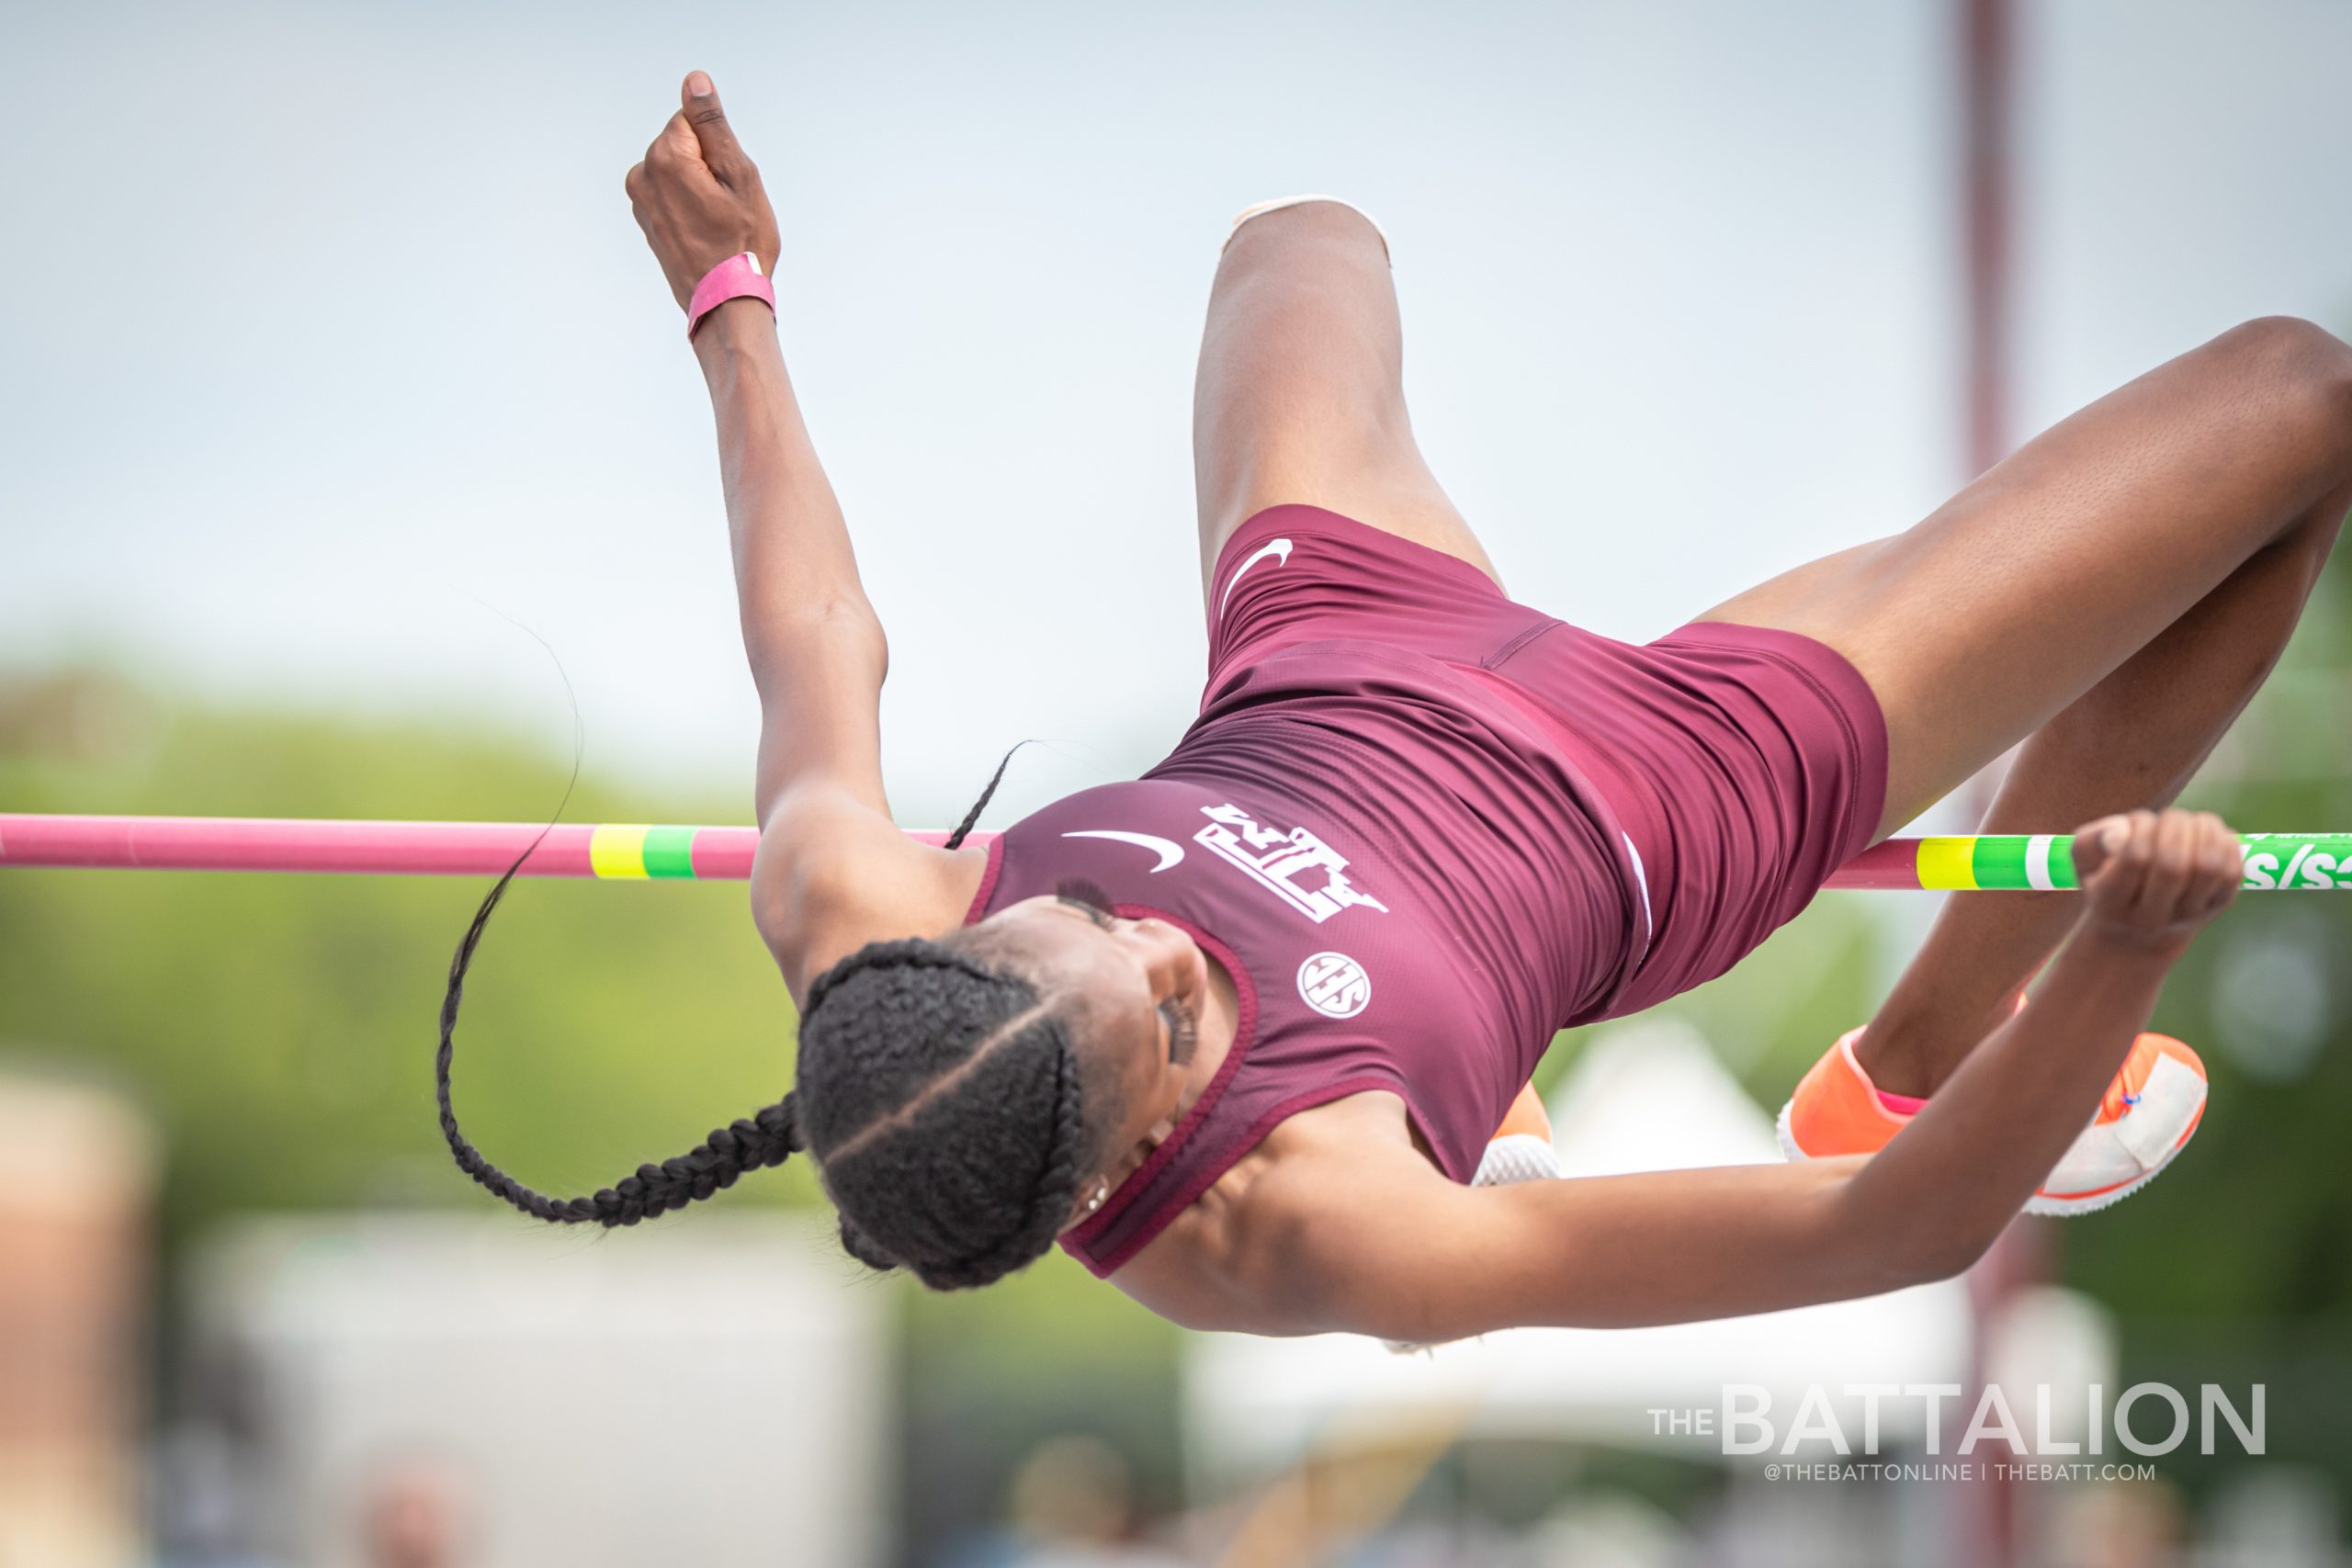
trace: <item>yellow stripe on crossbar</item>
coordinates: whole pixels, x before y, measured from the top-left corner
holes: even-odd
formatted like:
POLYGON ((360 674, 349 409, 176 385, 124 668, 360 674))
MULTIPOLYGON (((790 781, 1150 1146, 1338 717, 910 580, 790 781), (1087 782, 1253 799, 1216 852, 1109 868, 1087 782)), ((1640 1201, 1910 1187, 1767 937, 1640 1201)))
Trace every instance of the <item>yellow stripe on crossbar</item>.
POLYGON ((1922 889, 1975 889, 1978 886, 1973 870, 1973 837, 1926 837, 1919 841, 1917 856, 1917 869, 1922 889))
POLYGON ((648 875, 644 860, 644 845, 650 828, 646 825, 599 825, 593 833, 590 847, 591 868, 597 878, 644 878, 648 875))

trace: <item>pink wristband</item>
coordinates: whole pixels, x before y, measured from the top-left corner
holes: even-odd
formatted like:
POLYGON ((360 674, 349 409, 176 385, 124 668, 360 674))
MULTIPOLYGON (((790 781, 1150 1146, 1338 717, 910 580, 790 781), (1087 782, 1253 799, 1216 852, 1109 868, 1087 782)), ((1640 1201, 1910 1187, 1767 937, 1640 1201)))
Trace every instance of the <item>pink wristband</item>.
POLYGON ((705 316, 721 303, 735 298, 751 297, 759 299, 774 311, 775 299, 770 280, 762 275, 756 255, 747 252, 731 255, 710 269, 696 285, 689 300, 687 332, 690 339, 705 316))

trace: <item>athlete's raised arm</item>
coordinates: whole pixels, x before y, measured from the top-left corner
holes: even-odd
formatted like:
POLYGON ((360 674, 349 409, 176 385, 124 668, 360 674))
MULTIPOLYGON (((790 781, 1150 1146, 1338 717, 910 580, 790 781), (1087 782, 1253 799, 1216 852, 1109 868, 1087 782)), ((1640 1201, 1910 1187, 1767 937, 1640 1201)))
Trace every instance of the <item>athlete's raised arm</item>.
MULTIPOLYGON (((763 711, 755 785, 756 814, 764 827, 787 795, 807 784, 842 793, 887 818, 879 763, 877 705, 887 658, 883 629, 865 593, 841 508, 816 455, 783 361, 773 311, 756 299, 738 297, 705 316, 693 339, 714 407, 744 644, 763 711)), ((756 167, 739 143, 707 74, 695 71, 684 83, 681 106, 624 182, 639 222, 682 309, 705 274, 729 257, 750 252, 772 277, 779 246, 777 226, 756 167)))
POLYGON ((1405 1340, 1443 1340, 1516 1325, 1622 1326, 1736 1315, 1872 1293, 1957 1274, 1990 1246, 2081 1130, 2152 1010, 2163 978, 2199 929, 2233 897, 2241 873, 2237 839, 2213 816, 2175 811, 2115 818, 2085 829, 2075 842, 2086 886, 2082 918, 2027 1009, 1981 1045, 1906 1129, 1874 1157, 1775 1167, 1741 1167, 1471 1189, 1436 1179, 1398 1144, 1363 1152, 1317 1151, 1269 1177, 1268 1216, 1241 1262, 1281 1333, 1347 1328, 1405 1340))
MULTIPOLYGON (((763 709, 753 795, 763 840, 752 886, 754 916, 795 996, 832 961, 876 938, 919 933, 950 924, 968 894, 939 852, 915 845, 893 826, 879 766, 878 699, 888 660, 882 626, 865 594, 839 502, 816 455, 782 356, 774 312, 756 298, 734 298, 708 311, 693 336, 714 408, 744 645, 763 709)), ((682 105, 625 181, 637 219, 682 308, 714 265, 749 251, 771 277, 779 247, 778 229, 756 168, 737 140, 707 75, 695 71, 683 84, 682 105)))

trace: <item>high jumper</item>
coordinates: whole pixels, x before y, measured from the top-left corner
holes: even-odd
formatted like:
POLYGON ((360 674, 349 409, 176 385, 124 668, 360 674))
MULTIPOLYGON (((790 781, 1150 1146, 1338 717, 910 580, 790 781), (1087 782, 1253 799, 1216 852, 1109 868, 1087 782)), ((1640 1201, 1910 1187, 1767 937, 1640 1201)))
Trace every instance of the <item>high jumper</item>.
POLYGON ((1916 525, 1781 574, 1644 646, 1600 637, 1517 601, 1418 451, 1402 392, 1400 329, 1385 236, 1345 202, 1301 197, 1243 212, 1217 264, 1196 377, 1194 459, 1209 671, 1200 711, 1172 752, 1140 779, 1083 790, 977 844, 918 842, 893 823, 878 758, 886 640, 785 369, 772 307, 778 222, 707 75, 696 71, 626 190, 689 328, 715 411, 745 646, 763 705, 751 902, 801 1018, 795 1089, 690 1152, 582 1199, 544 1198, 495 1168, 458 1131, 447 1081, 461 984, 495 889, 459 949, 442 1020, 443 1124, 462 1166, 506 1200, 549 1221, 636 1224, 801 1152, 815 1162, 852 1254, 943 1289, 989 1284, 1060 1245, 1136 1300, 1183 1325, 1283 1335, 1341 1329, 1427 1342, 1513 1325, 1646 1325, 1757 1312, 1885 1291, 1962 1269, 2021 1209, 2077 1213, 2139 1188, 2185 1146, 2205 1108, 2205 1076, 2188 1047, 2144 1030, 2165 973, 2240 883, 2240 842, 2213 816, 2165 809, 2276 662, 2352 504, 2352 349, 2302 321, 2253 321, 2130 383, 2040 436, 1916 525), (1525 1086, 1556 1031, 1642 1010, 1722 973, 1805 906, 1834 871, 2021 741, 1983 831, 2033 835, 2071 827, 2081 890, 1952 899, 1876 1016, 1827 1051, 1781 1116, 1786 1165, 1473 1186, 1497 1129, 1537 1115, 1525 1086))

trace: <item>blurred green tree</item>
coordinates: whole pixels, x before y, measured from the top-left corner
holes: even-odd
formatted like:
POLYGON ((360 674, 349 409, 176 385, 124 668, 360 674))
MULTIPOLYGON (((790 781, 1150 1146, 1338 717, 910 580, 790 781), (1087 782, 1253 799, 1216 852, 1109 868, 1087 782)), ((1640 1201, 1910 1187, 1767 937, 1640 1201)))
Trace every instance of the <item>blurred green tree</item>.
MULTIPOLYGON (((15 1055, 121 1082, 164 1130, 171 1166, 162 1209, 166 1238, 226 1210, 479 1200, 442 1151, 432 1100, 435 1020, 452 949, 488 884, 473 880, 20 870, 0 875, 0 1039, 15 1055)), ((740 885, 525 883, 511 892, 477 956, 455 1066, 460 1111, 480 1145, 528 1183, 559 1194, 595 1189, 776 1097, 789 1084, 794 1013, 748 918, 740 885)), ((568 769, 556 760, 462 728, 224 711, 82 669, 0 687, 0 797, 12 809, 201 814, 541 819, 560 798, 568 769)), ((602 780, 582 778, 570 819, 724 819, 741 811, 707 799, 623 800, 602 780)), ((722 1201, 808 1200, 808 1174, 788 1169, 722 1201)))

